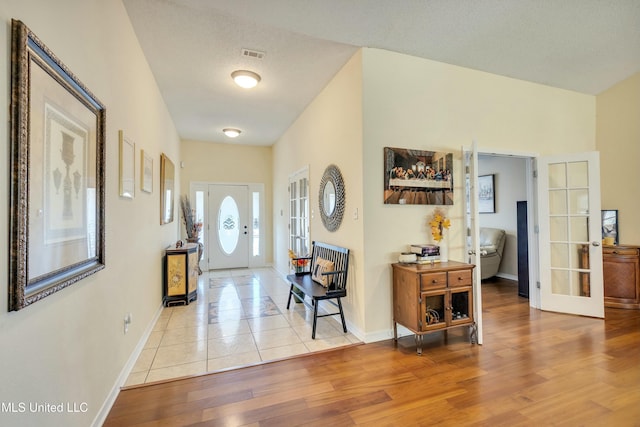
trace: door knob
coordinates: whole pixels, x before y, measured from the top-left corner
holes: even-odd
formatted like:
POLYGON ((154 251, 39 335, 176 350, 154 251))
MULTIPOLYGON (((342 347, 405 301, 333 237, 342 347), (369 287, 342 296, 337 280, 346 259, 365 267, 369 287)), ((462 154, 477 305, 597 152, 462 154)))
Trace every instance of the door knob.
POLYGON ((468 255, 475 255, 475 250, 468 250, 468 255))
POLYGON ((600 242, 596 241, 594 241, 593 240, 592 245, 596 247, 600 246, 600 242))

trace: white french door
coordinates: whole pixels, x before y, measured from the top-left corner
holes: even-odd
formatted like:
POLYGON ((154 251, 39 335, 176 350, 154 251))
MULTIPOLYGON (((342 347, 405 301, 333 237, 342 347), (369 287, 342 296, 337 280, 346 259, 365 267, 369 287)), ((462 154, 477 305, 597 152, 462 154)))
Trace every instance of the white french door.
POLYGON ((482 345, 483 341, 482 295, 481 280, 481 265, 479 256, 480 252, 479 237, 479 212, 478 208, 479 194, 478 173, 478 160, 477 143, 473 141, 471 148, 466 150, 463 146, 463 150, 465 178, 465 203, 467 223, 467 231, 465 241, 465 245, 468 256, 468 262, 475 265, 473 279, 474 319, 476 323, 477 333, 477 343, 482 345))
POLYGON ((537 159, 540 266, 540 307, 544 310, 603 318, 604 314, 601 234, 599 153, 589 152, 542 158, 537 159))
POLYGON ((303 256, 310 255, 309 216, 309 175, 308 166, 293 174, 289 178, 289 244, 289 248, 298 256, 303 256))
POLYGON ((209 185, 209 246, 209 269, 241 268, 249 266, 249 254, 251 231, 251 215, 249 209, 249 187, 245 185, 209 185))

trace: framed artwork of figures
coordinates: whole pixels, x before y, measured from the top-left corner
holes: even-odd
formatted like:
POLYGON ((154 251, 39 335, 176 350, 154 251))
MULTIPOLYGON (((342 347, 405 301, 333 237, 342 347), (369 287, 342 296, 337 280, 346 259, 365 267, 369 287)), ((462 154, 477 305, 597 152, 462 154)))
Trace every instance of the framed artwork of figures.
POLYGON ((412 205, 453 205, 453 153, 411 149, 384 147, 384 204, 412 205))

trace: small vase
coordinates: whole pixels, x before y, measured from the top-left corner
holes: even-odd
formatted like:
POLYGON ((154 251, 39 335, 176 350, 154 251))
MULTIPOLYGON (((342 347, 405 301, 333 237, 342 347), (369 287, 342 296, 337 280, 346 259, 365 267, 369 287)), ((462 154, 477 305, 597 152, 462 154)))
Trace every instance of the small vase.
POLYGON ((448 262, 449 258, 448 247, 448 243, 447 238, 443 236, 442 240, 439 243, 440 261, 443 262, 448 262))

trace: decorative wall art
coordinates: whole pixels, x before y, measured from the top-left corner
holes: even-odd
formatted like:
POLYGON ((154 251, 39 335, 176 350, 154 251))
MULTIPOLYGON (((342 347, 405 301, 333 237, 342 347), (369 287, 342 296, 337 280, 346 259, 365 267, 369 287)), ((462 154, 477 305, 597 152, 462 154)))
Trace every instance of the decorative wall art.
POLYGON ((384 147, 384 204, 453 205, 453 154, 449 153, 430 151, 384 147))
POLYGON ((119 150, 120 155, 119 162, 119 186, 120 196, 126 198, 133 199, 135 195, 135 143, 125 136, 123 131, 119 130, 119 150))
POLYGON ((141 186, 141 190, 148 193, 151 193, 153 189, 153 157, 151 156, 143 150, 141 150, 141 186))
POLYGON ((12 20, 11 103, 10 129, 11 139, 11 185, 9 295, 9 310, 19 310, 104 268, 104 201, 105 107, 21 21, 12 20))
POLYGON ((494 176, 492 173, 491 175, 478 176, 479 194, 479 205, 478 207, 479 213, 495 213, 494 181, 494 176))
POLYGON ((603 244, 611 246, 619 244, 618 227, 618 210, 601 210, 602 228, 602 236, 603 244))
POLYGON ((319 192, 319 209, 322 221, 327 230, 333 232, 339 228, 344 214, 346 199, 344 181, 340 169, 335 165, 331 163, 325 170, 320 183, 319 192))
POLYGON ((160 224, 167 224, 173 222, 174 218, 174 214, 175 182, 174 183, 175 168, 173 162, 163 153, 161 154, 160 173, 160 199, 161 205, 160 224))

